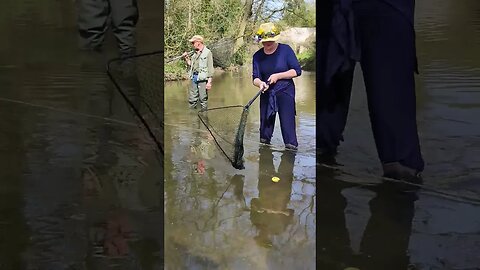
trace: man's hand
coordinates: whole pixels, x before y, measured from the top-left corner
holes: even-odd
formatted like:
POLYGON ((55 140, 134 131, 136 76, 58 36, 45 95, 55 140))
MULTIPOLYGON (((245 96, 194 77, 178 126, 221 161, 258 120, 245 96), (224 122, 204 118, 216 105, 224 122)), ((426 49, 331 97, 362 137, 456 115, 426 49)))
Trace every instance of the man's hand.
POLYGON ((188 65, 190 65, 190 53, 188 52, 184 52, 182 55, 183 59, 187 62, 188 65))
POLYGON ((181 55, 188 65, 191 65, 190 57, 190 53, 189 52, 185 52, 181 55))
POLYGON ((277 82, 280 78, 281 80, 281 78, 280 74, 276 73, 274 74, 273 74, 269 77, 267 81, 269 84, 273 84, 277 82))

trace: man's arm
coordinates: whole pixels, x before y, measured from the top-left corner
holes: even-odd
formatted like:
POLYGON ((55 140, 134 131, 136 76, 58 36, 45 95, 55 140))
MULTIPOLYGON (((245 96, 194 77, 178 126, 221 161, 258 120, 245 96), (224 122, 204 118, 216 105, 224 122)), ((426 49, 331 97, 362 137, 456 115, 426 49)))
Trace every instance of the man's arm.
POLYGON ((252 71, 253 85, 260 88, 260 91, 261 89, 264 93, 268 88, 268 85, 259 78, 260 76, 260 71, 258 63, 255 55, 254 54, 252 61, 253 59, 252 64, 253 66, 252 71))
POLYGON ((214 73, 213 56, 212 52, 210 50, 210 53, 209 53, 207 61, 208 65, 208 74, 207 76, 210 80, 213 77, 214 73))
POLYGON ((212 81, 212 78, 214 74, 213 56, 212 52, 210 51, 209 55, 208 53, 207 62, 208 73, 207 76, 207 84, 211 85, 212 81))
POLYGON ((285 55, 289 69, 289 70, 286 71, 273 74, 269 77, 267 81, 271 83, 275 83, 279 80, 284 79, 291 79, 300 76, 302 72, 301 67, 297 58, 293 50, 289 45, 287 49, 286 55, 285 55))

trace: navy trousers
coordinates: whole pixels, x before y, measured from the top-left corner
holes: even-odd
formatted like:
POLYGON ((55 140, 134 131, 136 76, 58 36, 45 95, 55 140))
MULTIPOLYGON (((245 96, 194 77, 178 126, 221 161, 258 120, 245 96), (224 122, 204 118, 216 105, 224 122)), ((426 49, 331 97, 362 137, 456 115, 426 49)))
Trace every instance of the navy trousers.
MULTIPOLYGON (((367 94, 368 106, 373 133, 379 157, 382 163, 399 162, 403 165, 421 171, 424 167, 424 162, 421 155, 416 122, 416 103, 414 73, 416 69, 415 36, 413 26, 406 16, 390 5, 382 1, 375 0, 355 1, 353 7, 355 19, 355 34, 360 50, 360 64, 362 68, 367 94)), ((320 89, 317 94, 317 123, 319 128, 317 135, 317 147, 325 149, 336 149, 342 139, 342 134, 346 124, 350 100, 354 69, 339 73, 332 80, 332 84, 326 89, 320 89)))
MULTIPOLYGON (((276 93, 276 97, 278 109, 278 113, 280 121, 281 131, 284 143, 293 145, 298 146, 296 131, 295 114, 296 116, 295 103, 295 98, 283 92, 280 91, 276 93)), ((268 118, 269 94, 271 94, 267 92, 261 94, 260 99, 260 138, 269 141, 271 140, 275 126, 276 114, 272 117, 268 118)))

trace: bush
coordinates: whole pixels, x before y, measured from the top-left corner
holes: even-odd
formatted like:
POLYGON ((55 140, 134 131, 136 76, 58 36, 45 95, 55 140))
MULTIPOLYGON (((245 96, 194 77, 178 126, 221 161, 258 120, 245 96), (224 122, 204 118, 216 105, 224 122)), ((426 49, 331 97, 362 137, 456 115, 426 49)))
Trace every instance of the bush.
POLYGON ((316 66, 316 62, 315 60, 316 58, 314 49, 310 49, 298 54, 297 57, 301 66, 303 70, 310 71, 315 71, 316 66))
POLYGON ((180 60, 171 63, 165 64, 164 69, 164 80, 168 81, 177 80, 188 79, 188 70, 185 64, 180 60))

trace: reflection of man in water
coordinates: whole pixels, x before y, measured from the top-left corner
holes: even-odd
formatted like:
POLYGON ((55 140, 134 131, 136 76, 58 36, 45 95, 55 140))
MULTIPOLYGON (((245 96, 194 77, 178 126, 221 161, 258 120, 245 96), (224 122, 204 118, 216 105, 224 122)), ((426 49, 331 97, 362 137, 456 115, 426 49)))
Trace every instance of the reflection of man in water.
POLYGON ((295 152, 284 152, 281 157, 281 160, 277 174, 273 162, 273 154, 271 149, 267 147, 261 147, 260 150, 259 162, 260 166, 259 171, 259 180, 258 185, 259 197, 251 199, 251 210, 250 217, 252 222, 258 230, 258 234, 255 239, 259 245, 266 247, 272 247, 271 236, 281 234, 291 222, 293 218, 294 210, 286 208, 290 200, 293 177, 293 171, 295 156, 295 152), (279 177, 281 181, 275 182, 271 181, 274 176, 279 177))
POLYGON ((344 189, 353 186, 336 180, 326 178, 317 189, 318 206, 317 242, 319 248, 317 260, 317 266, 322 269, 344 269, 348 267, 355 267, 361 269, 408 269, 409 261, 408 248, 412 222, 414 214, 414 203, 417 198, 415 193, 404 193, 394 189, 389 182, 372 188, 378 194, 369 202, 371 215, 361 241, 359 255, 354 255, 351 246, 348 231, 346 227, 345 218, 346 199, 341 193, 344 189))
POLYGON ((215 155, 214 150, 215 152, 213 137, 210 135, 202 136, 200 134, 190 148, 190 159, 192 163, 192 168, 195 174, 199 174, 202 175, 206 173, 206 160, 212 159, 215 155))
MULTIPOLYGON (((159 258, 153 258, 153 253, 157 251, 163 243, 163 235, 157 232, 162 230, 163 221, 159 223, 156 219, 159 214, 152 215, 144 209, 159 209, 160 205, 157 180, 164 172, 159 171, 153 151, 153 146, 151 142, 144 142, 146 135, 143 129, 127 126, 112 125, 105 122, 93 122, 99 124, 93 126, 90 141, 97 142, 93 147, 88 156, 90 160, 85 162, 88 168, 84 174, 84 186, 89 196, 86 207, 89 223, 89 230, 91 245, 91 266, 96 269, 108 269, 109 257, 121 257, 121 262, 125 268, 130 265, 132 257, 137 257, 137 263, 146 269, 159 258), (148 250, 144 250, 140 256, 134 247, 143 245, 149 243, 148 250), (141 232, 143 237, 132 242, 134 233, 141 232), (126 143, 135 145, 133 148, 126 147, 126 143), (133 212, 137 215, 134 219, 130 218, 133 212), (155 241, 155 245, 149 244, 155 241)), ((119 119, 130 122, 135 121, 127 103, 117 90, 111 88, 104 92, 106 96, 98 96, 95 101, 94 107, 102 110, 97 113, 103 117, 119 119)), ((135 106, 139 109, 142 104, 138 98, 139 86, 136 76, 123 77, 116 73, 121 88, 135 106)))
POLYGON ((245 176, 236 174, 236 175, 233 176, 230 181, 233 186, 233 194, 234 194, 236 199, 244 203, 245 208, 246 207, 246 203, 244 193, 243 195, 244 184, 244 180, 245 176))
POLYGON ((135 54, 136 47, 135 30, 139 15, 136 0, 77 0, 78 20, 78 29, 80 37, 81 48, 99 50, 104 42, 106 31, 110 25, 113 29, 113 33, 117 41, 121 57, 127 57, 135 54))

